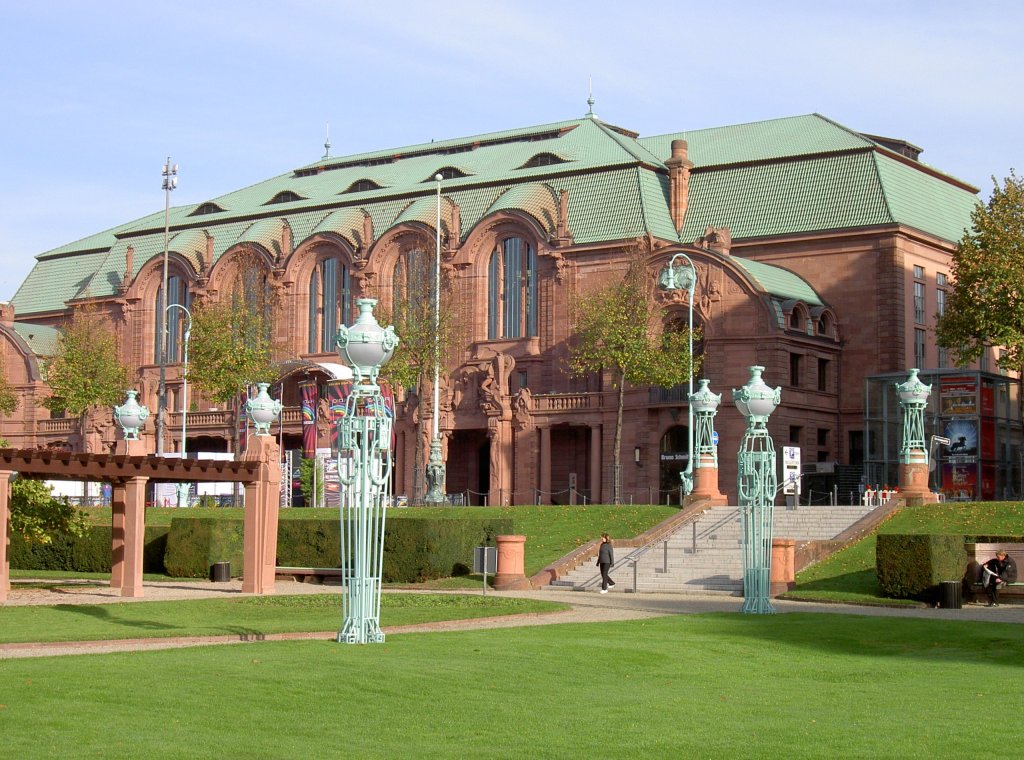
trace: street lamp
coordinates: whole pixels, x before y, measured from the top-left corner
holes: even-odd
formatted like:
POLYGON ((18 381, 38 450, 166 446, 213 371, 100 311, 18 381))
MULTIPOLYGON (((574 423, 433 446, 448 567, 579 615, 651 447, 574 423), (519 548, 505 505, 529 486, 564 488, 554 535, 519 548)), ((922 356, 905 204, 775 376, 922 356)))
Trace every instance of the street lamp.
POLYGON ((440 267, 441 258, 440 239, 441 207, 441 184, 443 177, 438 173, 435 177, 436 185, 436 200, 434 296, 434 359, 432 436, 426 474, 428 489, 423 500, 428 504, 441 504, 446 501, 445 490, 446 470, 439 433, 439 419, 440 413, 439 400, 440 348, 440 267))
POLYGON ((689 395, 688 400, 693 409, 695 417, 695 454, 696 458, 695 467, 700 468, 708 466, 703 461, 706 455, 709 459, 710 466, 717 468, 718 464, 717 455, 717 444, 715 440, 713 421, 721 401, 721 394, 716 394, 710 391, 708 379, 700 379, 698 391, 689 395))
POLYGON ((907 380, 903 383, 895 383, 900 405, 903 411, 903 429, 900 456, 900 485, 904 498, 924 498, 929 496, 928 479, 929 454, 925 444, 924 417, 932 386, 923 384, 918 377, 918 368, 911 368, 907 380))
POLYGON ((339 353, 354 372, 353 387, 346 400, 346 411, 339 424, 338 471, 343 488, 340 515, 342 583, 345 589, 342 599, 343 626, 336 636, 339 643, 381 643, 385 640, 379 621, 385 518, 391 490, 391 466, 392 420, 388 415, 377 379, 381 366, 390 359, 399 341, 392 327, 382 328, 372 313, 377 299, 358 299, 359 315, 351 327, 340 326, 336 340, 339 353))
MULTIPOLYGON (((187 380, 189 343, 192 326, 192 315, 186 307, 180 304, 171 304, 165 307, 164 323, 166 333, 169 323, 167 312, 176 308, 181 310, 187 318, 186 326, 183 336, 182 400, 182 415, 181 448, 180 455, 182 460, 186 460, 186 443, 188 400, 188 385, 187 380)), ((190 483, 177 483, 177 502, 179 508, 188 506, 188 498, 190 487, 190 483)))
POLYGON ((660 272, 659 285, 669 291, 686 290, 688 295, 688 339, 689 347, 688 398, 687 412, 688 416, 688 456, 687 465, 681 477, 684 495, 688 495, 693 491, 694 445, 694 409, 689 397, 693 395, 693 317, 694 295, 697 278, 696 268, 689 256, 683 253, 676 253, 665 268, 660 272), (685 259, 687 266, 675 266, 678 258, 685 259))
POLYGON ((749 421, 738 454, 738 499, 742 518, 744 574, 744 603, 741 611, 745 613, 770 614, 776 612, 769 600, 774 498, 777 490, 776 456, 772 440, 767 431, 767 421, 781 400, 781 388, 770 389, 761 377, 764 367, 750 366, 751 378, 744 387, 733 391, 733 399, 738 411, 749 421))
POLYGON ((159 364, 160 362, 156 434, 157 438, 156 447, 157 455, 161 457, 164 452, 164 440, 166 421, 166 364, 168 343, 167 338, 166 319, 168 280, 169 234, 169 204, 170 194, 177 186, 178 164, 172 164, 169 156, 162 170, 162 187, 165 192, 165 218, 162 283, 159 313, 165 323, 163 333, 160 338, 159 364))

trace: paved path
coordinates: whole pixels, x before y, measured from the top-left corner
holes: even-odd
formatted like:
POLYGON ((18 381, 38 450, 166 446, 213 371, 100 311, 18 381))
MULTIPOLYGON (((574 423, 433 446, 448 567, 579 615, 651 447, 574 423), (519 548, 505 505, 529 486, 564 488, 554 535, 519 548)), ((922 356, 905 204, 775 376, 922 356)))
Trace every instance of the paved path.
MULTIPOLYGON (((539 591, 487 592, 496 596, 521 597, 563 602, 572 606, 570 610, 551 613, 537 613, 391 627, 384 628, 387 635, 431 631, 446 631, 569 623, 581 623, 639 619, 667 615, 715 612, 740 612, 742 598, 720 595, 637 594, 613 592, 606 595, 546 589, 539 591)), ((143 599, 123 599, 113 589, 82 584, 68 584, 54 590, 13 587, 9 600, 3 606, 54 604, 102 604, 183 599, 241 597, 241 582, 219 583, 200 582, 145 583, 143 599)), ((114 652, 138 651, 278 640, 331 640, 335 633, 321 631, 276 634, 129 639, 100 641, 0 644, 0 659, 114 652)), ((921 607, 883 607, 773 600, 779 614, 807 612, 919 618, 937 620, 974 620, 1024 624, 1024 605, 1006 605, 994 608, 971 604, 959 610, 921 607)), ((276 594, 341 593, 338 586, 297 583, 293 581, 278 581, 276 594)), ((471 589, 447 591, 403 590, 414 593, 474 593, 471 589)))

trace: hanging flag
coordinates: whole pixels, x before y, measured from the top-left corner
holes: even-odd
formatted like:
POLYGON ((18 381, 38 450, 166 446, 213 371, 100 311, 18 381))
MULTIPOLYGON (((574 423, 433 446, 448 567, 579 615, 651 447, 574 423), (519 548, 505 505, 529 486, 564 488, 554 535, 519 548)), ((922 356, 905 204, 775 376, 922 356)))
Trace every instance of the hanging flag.
POLYGON ((309 459, 314 457, 317 443, 316 419, 318 400, 318 390, 317 383, 312 380, 298 382, 302 417, 302 441, 303 457, 309 459))
POLYGON ((332 380, 327 382, 325 390, 330 416, 329 420, 330 434, 330 445, 332 452, 337 453, 338 445, 338 424, 345 415, 348 397, 351 391, 352 384, 351 380, 332 380))

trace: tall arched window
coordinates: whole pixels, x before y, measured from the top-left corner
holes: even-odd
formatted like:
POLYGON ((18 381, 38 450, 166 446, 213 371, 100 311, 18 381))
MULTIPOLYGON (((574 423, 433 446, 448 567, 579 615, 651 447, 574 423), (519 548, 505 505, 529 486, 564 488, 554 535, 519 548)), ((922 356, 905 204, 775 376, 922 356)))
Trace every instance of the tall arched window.
POLYGON ((347 267, 337 258, 328 258, 319 262, 310 277, 309 294, 309 331, 308 350, 312 353, 327 353, 335 350, 335 341, 338 329, 349 318, 351 311, 350 273, 347 267))
POLYGON ((433 256, 427 257, 419 248, 401 252, 394 269, 392 280, 392 308, 395 320, 400 320, 403 312, 407 309, 413 314, 420 314, 427 308, 432 314, 434 290, 433 256))
POLYGON ((492 252, 488 267, 488 339, 531 337, 537 335, 537 295, 536 254, 532 245, 518 237, 511 237, 503 240, 492 252))
MULTIPOLYGON (((187 321, 181 309, 173 308, 167 314, 167 326, 168 330, 166 362, 175 363, 181 361, 183 334, 187 321)), ((168 292, 166 307, 176 304, 190 309, 191 297, 187 280, 177 275, 170 275, 167 282, 168 292)), ((162 286, 157 290, 156 305, 156 325, 154 355, 156 363, 160 361, 162 340, 164 328, 164 315, 161 311, 162 299, 162 286)))

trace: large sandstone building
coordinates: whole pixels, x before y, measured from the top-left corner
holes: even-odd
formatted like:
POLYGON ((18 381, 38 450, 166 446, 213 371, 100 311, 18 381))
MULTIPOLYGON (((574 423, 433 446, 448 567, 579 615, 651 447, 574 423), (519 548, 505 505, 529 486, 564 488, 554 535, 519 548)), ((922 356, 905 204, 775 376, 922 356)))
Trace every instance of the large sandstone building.
MULTIPOLYGON (((648 137, 588 115, 581 119, 342 157, 329 156, 250 187, 170 211, 168 303, 223 298, 239 266, 256 266, 279 306, 276 332, 289 370, 275 381, 286 406, 280 433, 285 449, 301 447, 300 383, 317 380, 321 399, 332 376, 335 328, 353 319, 356 298, 374 296, 386 309, 403 290, 417 261, 434 256, 438 174, 441 178, 441 264, 466 341, 442 376, 439 426, 449 464, 447 490, 480 504, 611 500, 615 395, 607 376, 575 379, 567 371, 572 299, 622 274, 628 257, 643 250, 651 275, 651 295, 665 307, 665 320, 686 322, 687 296, 657 288, 657 273, 679 252, 689 255, 699 271, 692 310, 701 334, 702 375, 724 400, 716 420, 722 491, 735 494, 736 453, 745 423, 732 406, 730 390, 747 382, 749 365, 762 365, 767 383, 782 386, 782 403, 768 425, 778 446, 799 447, 811 487, 852 489, 835 478, 894 480, 896 453, 890 444, 898 409, 872 410, 869 395, 915 366, 943 377, 950 360, 936 347, 933 326, 949 286, 950 257, 977 201, 976 189, 919 161, 917 148, 907 142, 859 133, 817 114, 648 137)), ((22 398, 17 412, 0 423, 0 434, 14 445, 109 449, 117 439, 108 411, 98 412, 86 433, 74 420, 54 419, 38 404, 48 393, 40 369, 60 324, 76 305, 91 301, 110 318, 145 405, 157 409, 159 308, 164 252, 163 210, 37 256, 36 266, 0 316, 5 373, 22 398)), ((675 500, 687 454, 686 388, 629 387, 626 399, 621 475, 625 499, 640 502, 675 500)), ((230 410, 217 409, 198 396, 188 412, 188 451, 227 451, 233 425, 230 410)), ((416 486, 412 397, 398 392, 396 494, 411 494, 416 486)), ((990 462, 994 491, 1009 492, 1018 481, 1019 419, 1006 419, 990 462)), ((175 309, 170 342, 168 452, 181 445, 181 319, 175 309)), ((320 424, 318 446, 328 446, 328 426, 320 424)), ((969 377, 995 382, 980 366, 969 377)), ((420 428, 429 433, 432 403, 420 428)), ((942 432, 936 416, 929 432, 942 432)))

